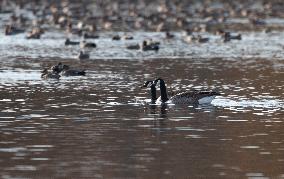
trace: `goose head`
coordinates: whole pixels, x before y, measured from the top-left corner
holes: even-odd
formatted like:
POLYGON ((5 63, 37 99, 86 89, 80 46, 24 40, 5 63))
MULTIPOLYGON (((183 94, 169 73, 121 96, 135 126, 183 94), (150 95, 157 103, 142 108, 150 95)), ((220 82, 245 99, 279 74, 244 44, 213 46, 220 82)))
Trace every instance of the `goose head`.
POLYGON ((152 81, 146 81, 142 86, 141 88, 150 88, 151 90, 151 103, 155 103, 157 99, 156 94, 156 84, 152 81))

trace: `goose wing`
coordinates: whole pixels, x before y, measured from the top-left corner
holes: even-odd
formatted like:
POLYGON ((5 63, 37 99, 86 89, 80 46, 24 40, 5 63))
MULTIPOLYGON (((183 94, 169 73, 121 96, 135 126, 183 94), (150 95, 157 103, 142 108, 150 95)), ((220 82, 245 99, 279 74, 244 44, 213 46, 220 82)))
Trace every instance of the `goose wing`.
POLYGON ((203 98, 208 97, 220 95, 220 93, 212 91, 199 91, 195 90, 197 91, 192 91, 182 92, 175 95, 171 97, 172 102, 175 103, 198 103, 199 100, 203 98))

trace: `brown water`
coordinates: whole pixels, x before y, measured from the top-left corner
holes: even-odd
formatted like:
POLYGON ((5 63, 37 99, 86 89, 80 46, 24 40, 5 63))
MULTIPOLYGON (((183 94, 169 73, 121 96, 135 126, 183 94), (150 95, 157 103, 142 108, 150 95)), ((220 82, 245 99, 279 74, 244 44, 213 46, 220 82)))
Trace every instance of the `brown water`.
MULTIPOLYGON (((0 43, 1 52, 0 75, 0 178, 199 178, 284 178, 284 113, 283 84, 284 61, 281 37, 283 33, 269 34, 247 33, 243 41, 226 44, 220 43, 218 38, 212 35, 213 41, 207 44, 185 44, 180 40, 163 42, 159 53, 124 50, 125 42, 111 42, 106 33, 105 38, 97 40, 99 48, 91 52, 91 60, 79 61, 74 58, 78 51, 78 47, 63 47, 64 38, 56 33, 54 35, 48 34, 41 40, 25 41, 23 36, 3 37, 0 43), (139 88, 144 81, 158 77, 164 78, 170 91, 183 91, 187 89, 216 89, 223 94, 209 105, 203 106, 150 106, 143 103, 144 99, 149 99, 148 90, 139 88), (40 79, 40 69, 59 63, 58 61, 87 71, 87 77, 63 77, 58 81, 40 79), (274 39, 274 42, 266 41, 262 39, 274 39), (56 34, 62 44, 56 38, 56 34)), ((161 40, 161 34, 145 34, 161 40)))

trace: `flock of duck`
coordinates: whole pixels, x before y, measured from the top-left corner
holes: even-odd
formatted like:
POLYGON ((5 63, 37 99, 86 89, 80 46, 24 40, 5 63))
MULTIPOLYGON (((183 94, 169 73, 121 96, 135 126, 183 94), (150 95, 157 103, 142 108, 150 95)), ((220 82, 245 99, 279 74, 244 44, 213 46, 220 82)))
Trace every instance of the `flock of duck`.
MULTIPOLYGON (((12 13, 4 31, 5 35, 16 35, 22 33, 26 33, 26 39, 40 39, 42 34, 50 27, 64 31, 67 35, 65 42, 65 46, 80 46, 77 58, 81 60, 90 58, 90 55, 83 49, 98 48, 97 44, 92 42, 88 42, 87 39, 95 39, 100 38, 98 32, 111 30, 129 32, 137 30, 164 31, 166 39, 173 39, 177 37, 169 31, 182 31, 182 40, 188 43, 206 43, 211 40, 207 37, 200 36, 203 32, 214 32, 221 37, 222 41, 226 43, 232 40, 242 40, 241 34, 233 34, 225 30, 227 26, 225 25, 228 18, 244 17, 248 19, 250 24, 254 26, 264 25, 266 23, 262 19, 268 16, 277 16, 282 15, 282 11, 275 10, 275 4, 263 1, 262 5, 264 10, 263 12, 255 11, 250 8, 250 2, 237 3, 239 1, 229 2, 220 1, 225 8, 214 8, 216 1, 205 0, 202 5, 194 1, 180 0, 166 1, 162 0, 158 1, 126 1, 125 3, 115 2, 109 0, 92 2, 86 1, 78 3, 69 0, 55 2, 37 1, 35 0, 25 4, 17 1, 11 1, 3 0, 0 9, 0 13, 12 13), (14 9, 21 9, 32 12, 33 18, 28 18, 23 14, 15 13, 14 9), (202 23, 196 23, 190 22, 190 18, 196 17, 206 20, 202 23), (82 41, 76 41, 70 38, 74 35, 81 37, 82 41), (29 31, 25 30, 32 27, 29 31)), ((192 91, 179 93, 170 97, 167 91, 164 79, 159 78, 152 81, 148 81, 142 86, 150 89, 151 99, 151 103, 204 103, 211 102, 214 97, 221 94, 213 91, 192 91), (159 87, 161 96, 157 99, 156 90, 157 85, 159 87)), ((40 76, 44 79, 58 79, 62 76, 82 76, 86 75, 85 70, 81 70, 73 69, 69 66, 60 62, 56 65, 43 69, 40 76)), ((144 39, 141 43, 133 44, 124 47, 129 50, 156 51, 160 49, 160 42, 150 39, 144 39)), ((136 37, 127 34, 122 36, 116 35, 111 37, 113 41, 122 40, 131 40, 136 37)))
POLYGON ((48 68, 43 69, 41 73, 41 78, 46 79, 58 79, 62 76, 85 76, 86 73, 85 70, 82 70, 70 69, 70 66, 63 64, 60 62, 56 65, 55 65, 48 69, 48 68))

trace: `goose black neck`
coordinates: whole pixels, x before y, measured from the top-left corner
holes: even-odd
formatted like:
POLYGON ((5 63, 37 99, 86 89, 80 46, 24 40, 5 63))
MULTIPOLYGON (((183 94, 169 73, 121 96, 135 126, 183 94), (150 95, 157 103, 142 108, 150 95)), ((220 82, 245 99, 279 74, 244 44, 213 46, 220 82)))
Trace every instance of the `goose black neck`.
POLYGON ((155 103, 157 99, 156 94, 156 87, 154 83, 151 85, 151 101, 155 103))
POLYGON ((161 98, 162 102, 164 102, 168 101, 167 92, 166 86, 164 80, 162 79, 157 79, 157 81, 160 81, 160 86, 161 98))

